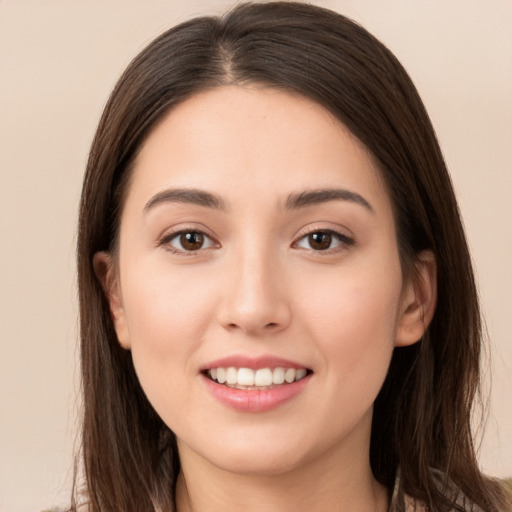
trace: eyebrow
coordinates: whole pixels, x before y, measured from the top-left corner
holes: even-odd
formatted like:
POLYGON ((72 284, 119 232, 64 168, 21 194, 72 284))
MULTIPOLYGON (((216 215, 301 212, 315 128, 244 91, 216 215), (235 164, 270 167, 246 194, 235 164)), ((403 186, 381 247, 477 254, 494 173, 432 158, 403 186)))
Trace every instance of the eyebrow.
POLYGON ((348 201, 362 206, 372 213, 375 213, 369 202, 362 196, 359 194, 349 190, 335 188, 337 189, 323 189, 307 191, 289 195, 285 205, 287 209, 295 209, 319 204, 335 200, 348 201))
MULTIPOLYGON (((288 197, 285 204, 285 208, 291 210, 316 205, 335 200, 346 201, 361 205, 369 211, 373 213, 374 211, 371 205, 364 197, 357 193, 344 189, 320 189, 291 194, 288 197)), ((227 206, 223 199, 219 196, 199 189, 168 189, 154 195, 146 204, 144 208, 144 213, 146 213, 157 205, 170 202, 192 204, 223 211, 227 210, 227 206)))
POLYGON ((160 204, 169 202, 193 204, 209 208, 221 210, 226 210, 226 204, 219 196, 199 189, 168 189, 154 195, 146 204, 144 208, 144 213, 147 213, 151 209, 160 204))

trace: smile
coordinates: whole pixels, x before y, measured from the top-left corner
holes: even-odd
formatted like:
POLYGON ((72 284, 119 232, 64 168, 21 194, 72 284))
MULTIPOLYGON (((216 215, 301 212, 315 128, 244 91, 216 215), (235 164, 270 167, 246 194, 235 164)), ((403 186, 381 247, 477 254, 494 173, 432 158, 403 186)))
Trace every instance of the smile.
POLYGON ((246 413, 262 413, 279 407, 301 395, 312 379, 314 372, 298 363, 269 356, 269 357, 250 358, 241 356, 232 356, 215 361, 202 368, 200 373, 203 382, 211 395, 222 404, 233 410, 246 413))
POLYGON ((304 378, 308 374, 308 370, 304 368, 290 368, 278 367, 272 368, 270 367, 255 369, 243 367, 240 368, 232 367, 220 367, 212 368, 206 371, 206 375, 213 381, 231 388, 246 390, 259 390, 272 389, 276 386, 287 384, 291 384, 304 378))

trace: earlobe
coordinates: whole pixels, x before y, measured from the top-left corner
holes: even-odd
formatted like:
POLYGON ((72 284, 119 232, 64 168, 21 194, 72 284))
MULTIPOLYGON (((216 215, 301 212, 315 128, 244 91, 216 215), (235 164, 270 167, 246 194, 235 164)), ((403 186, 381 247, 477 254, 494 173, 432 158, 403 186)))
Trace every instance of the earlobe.
POLYGON ((406 346, 411 345, 419 341, 424 334, 433 318, 437 301, 437 270, 435 256, 432 251, 423 251, 417 257, 415 264, 415 272, 408 279, 403 291, 395 344, 397 346, 406 346))
POLYGON ((97 277, 102 287, 108 302, 112 319, 120 345, 126 349, 130 349, 129 335, 122 299, 120 288, 111 253, 105 252, 97 252, 93 258, 93 266, 97 277))

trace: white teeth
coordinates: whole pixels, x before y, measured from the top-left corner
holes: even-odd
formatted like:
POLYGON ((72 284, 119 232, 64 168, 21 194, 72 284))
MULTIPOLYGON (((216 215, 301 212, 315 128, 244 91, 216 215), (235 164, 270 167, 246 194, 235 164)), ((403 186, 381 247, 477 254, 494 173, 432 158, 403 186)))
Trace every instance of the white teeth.
POLYGON ((253 386, 255 383, 255 373, 252 369, 246 368, 240 368, 238 371, 237 379, 237 383, 238 385, 249 386, 253 386))
POLYGON ((226 371, 226 380, 227 384, 237 384, 238 373, 236 368, 232 367, 228 367, 226 371))
POLYGON ((297 370, 296 371, 296 375, 295 380, 300 380, 306 376, 307 372, 307 370, 305 369, 299 369, 297 370))
MULTIPOLYGON (((225 368, 218 368, 216 369, 217 377, 217 381, 222 384, 224 384, 226 381, 226 372, 225 368)), ((213 379, 213 375, 211 375, 212 377, 213 379)))
POLYGON ((304 367, 299 369, 278 367, 274 368, 262 368, 255 370, 249 368, 221 367, 210 369, 208 373, 211 378, 221 384, 225 384, 231 387, 252 388, 256 387, 261 388, 268 388, 274 385, 283 385, 285 382, 289 384, 302 379, 307 375, 307 371, 304 367))
POLYGON ((273 384, 272 374, 272 370, 268 368, 263 368, 265 369, 258 369, 255 374, 255 380, 254 384, 257 386, 269 386, 273 384))
POLYGON ((273 383, 277 385, 282 384, 284 383, 285 379, 285 372, 284 368, 280 367, 278 367, 273 370, 273 375, 272 380, 273 378, 273 383))
POLYGON ((287 383, 291 383, 294 382, 296 375, 296 370, 292 368, 288 368, 290 369, 286 369, 285 374, 285 380, 287 383))

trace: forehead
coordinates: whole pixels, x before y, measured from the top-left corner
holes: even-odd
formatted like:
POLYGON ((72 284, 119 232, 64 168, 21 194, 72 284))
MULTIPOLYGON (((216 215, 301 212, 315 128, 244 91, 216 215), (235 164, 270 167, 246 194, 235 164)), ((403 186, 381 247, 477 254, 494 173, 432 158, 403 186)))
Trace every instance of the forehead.
POLYGON ((256 194, 280 196, 305 189, 335 187, 343 187, 373 196, 373 201, 388 201, 380 173, 372 155, 346 127, 327 110, 318 104, 299 95, 275 89, 259 87, 225 86, 198 93, 172 109, 154 128, 142 147, 136 159, 129 194, 147 198, 164 188, 175 187, 204 188, 223 195, 255 199, 256 194))

